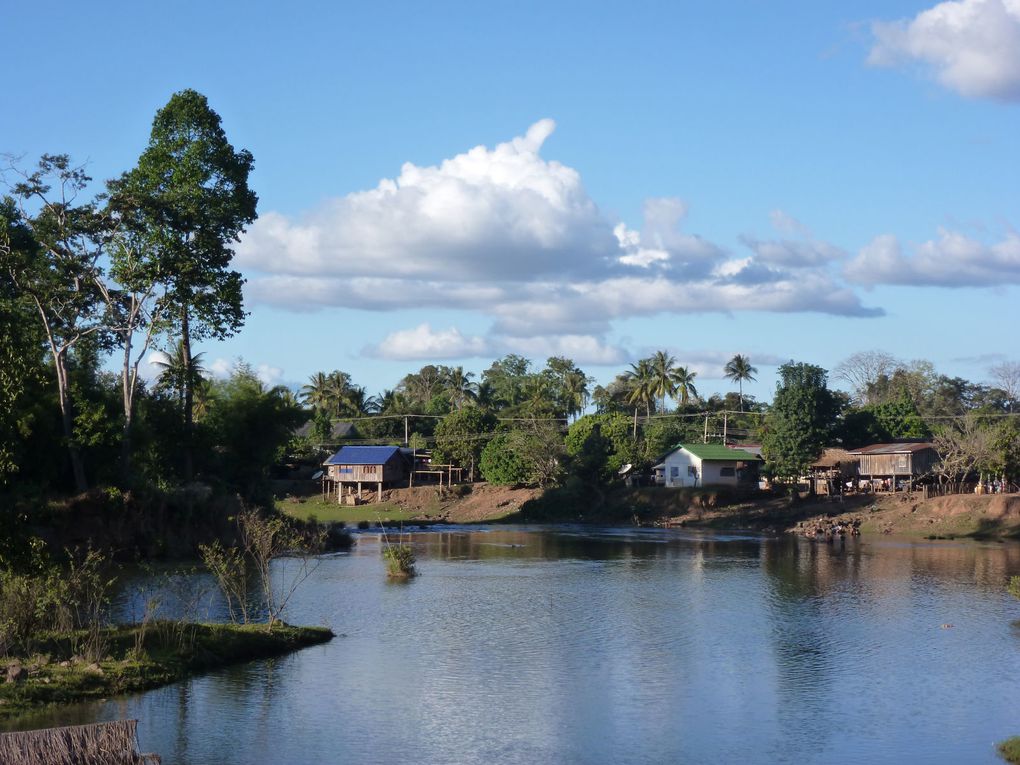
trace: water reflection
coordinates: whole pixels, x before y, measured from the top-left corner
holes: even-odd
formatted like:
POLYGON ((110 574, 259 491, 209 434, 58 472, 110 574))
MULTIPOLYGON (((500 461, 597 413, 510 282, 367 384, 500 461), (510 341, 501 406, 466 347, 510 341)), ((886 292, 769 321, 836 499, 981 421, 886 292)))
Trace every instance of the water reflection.
MULTIPOLYGON (((1020 637, 1013 625, 1020 607, 1001 591, 1009 574, 1020 572, 1020 546, 954 542, 908 543, 886 539, 849 540, 831 545, 798 539, 697 533, 685 531, 575 528, 452 529, 411 535, 422 576, 405 586, 389 586, 384 578, 379 535, 362 534, 353 552, 327 557, 290 605, 289 621, 329 625, 347 636, 278 660, 237 667, 135 697, 53 710, 15 724, 22 727, 138 716, 142 746, 178 763, 553 762, 997 762, 992 742, 1020 731, 1014 711, 1020 701, 1020 637)), ((222 603, 212 594, 203 602, 211 613, 222 613, 222 603)), ((118 606, 126 611, 138 604, 126 591, 118 606)), ((201 590, 202 576, 189 583, 201 590)))

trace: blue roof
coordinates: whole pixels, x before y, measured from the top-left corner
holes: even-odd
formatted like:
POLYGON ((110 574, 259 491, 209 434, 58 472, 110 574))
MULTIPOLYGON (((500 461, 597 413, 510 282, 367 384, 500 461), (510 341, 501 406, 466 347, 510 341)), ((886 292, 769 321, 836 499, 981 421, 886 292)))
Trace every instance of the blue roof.
POLYGON ((372 465, 384 464, 400 451, 399 447, 391 446, 344 446, 323 464, 372 465))

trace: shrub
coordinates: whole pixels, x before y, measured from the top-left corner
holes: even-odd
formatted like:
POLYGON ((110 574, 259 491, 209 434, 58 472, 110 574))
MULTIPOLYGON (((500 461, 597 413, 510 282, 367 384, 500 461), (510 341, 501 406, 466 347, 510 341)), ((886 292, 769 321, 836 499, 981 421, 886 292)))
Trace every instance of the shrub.
POLYGON ((998 744, 998 750, 1000 755, 1009 763, 1020 764, 1020 736, 1014 736, 998 744))
POLYGON ((382 555, 386 564, 388 576, 392 578, 410 578, 416 576, 417 572, 415 568, 416 559, 413 550, 409 544, 392 544, 386 543, 382 549, 382 555))

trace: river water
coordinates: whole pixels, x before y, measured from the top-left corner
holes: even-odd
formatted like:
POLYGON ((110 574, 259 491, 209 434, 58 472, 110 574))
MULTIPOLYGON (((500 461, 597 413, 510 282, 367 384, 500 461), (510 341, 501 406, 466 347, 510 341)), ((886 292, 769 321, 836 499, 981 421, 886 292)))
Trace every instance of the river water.
MULTIPOLYGON (((406 584, 386 581, 378 536, 362 533, 353 552, 326 557, 290 602, 288 622, 330 625, 341 637, 279 659, 224 670, 136 696, 55 709, 15 722, 21 728, 137 717, 142 750, 161 753, 164 763, 187 765, 363 763, 996 763, 995 742, 1020 732, 1020 605, 1003 591, 1009 575, 1020 573, 1020 547, 1014 543, 926 542, 868 538, 830 545, 798 539, 674 530, 491 527, 438 530, 410 535, 422 575, 406 584)), ((121 609, 137 608, 125 594, 121 609)))

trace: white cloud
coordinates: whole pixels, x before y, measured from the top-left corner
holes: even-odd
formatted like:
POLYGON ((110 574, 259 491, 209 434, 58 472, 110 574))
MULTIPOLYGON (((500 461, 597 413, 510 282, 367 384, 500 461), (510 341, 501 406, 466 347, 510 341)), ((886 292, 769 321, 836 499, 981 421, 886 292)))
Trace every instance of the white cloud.
POLYGON ((414 328, 397 331, 390 334, 377 345, 368 347, 364 351, 366 355, 394 360, 403 360, 426 359, 439 361, 451 359, 481 356, 487 354, 488 344, 484 338, 476 336, 466 336, 454 327, 443 330, 434 331, 428 323, 423 323, 414 328))
POLYGON ((1006 284, 1020 284, 1020 234, 1010 230, 998 243, 988 244, 951 230, 940 228, 936 239, 921 243, 907 253, 894 235, 880 235, 863 248, 855 258, 846 265, 845 272, 847 280, 864 285, 893 284, 920 286, 965 287, 994 287, 1006 284))
POLYGON ((489 149, 481 145, 430 168, 405 163, 396 179, 383 179, 374 190, 356 192, 330 202, 296 222, 276 213, 266 213, 254 224, 237 249, 239 266, 269 273, 369 277, 381 274, 425 280, 450 278, 515 280, 554 275, 588 274, 609 266, 618 249, 611 226, 587 194, 575 169, 541 158, 539 150, 556 125, 552 120, 540 120, 523 135, 489 149))
POLYGON ((217 357, 206 368, 210 375, 216 379, 225 379, 229 377, 233 371, 235 366, 235 362, 221 357, 217 357))
POLYGON ((773 224, 792 236, 788 241, 751 243, 753 257, 738 260, 720 246, 688 230, 689 205, 676 197, 647 199, 640 230, 609 219, 588 196, 576 170, 543 158, 539 152, 555 123, 542 119, 521 136, 491 148, 479 146, 429 168, 406 163, 397 178, 382 180, 376 188, 335 199, 297 220, 269 212, 256 223, 239 247, 239 263, 247 272, 246 298, 302 312, 331 306, 373 311, 439 308, 474 312, 493 321, 485 336, 463 335, 458 329, 437 330, 426 324, 397 332, 364 352, 391 358, 456 358, 533 348, 532 354, 571 354, 595 364, 625 358, 624 352, 603 342, 614 320, 637 316, 739 311, 820 312, 857 317, 881 312, 863 307, 854 292, 835 280, 830 263, 844 253, 813 238, 794 218, 778 210, 772 213, 773 224))
POLYGON ((907 62, 915 62, 931 69, 941 84, 965 96, 990 98, 1007 101, 1020 100, 1020 0, 952 0, 940 3, 911 19, 892 22, 876 22, 871 26, 875 41, 868 58, 870 64, 881 66, 895 66, 907 62))

